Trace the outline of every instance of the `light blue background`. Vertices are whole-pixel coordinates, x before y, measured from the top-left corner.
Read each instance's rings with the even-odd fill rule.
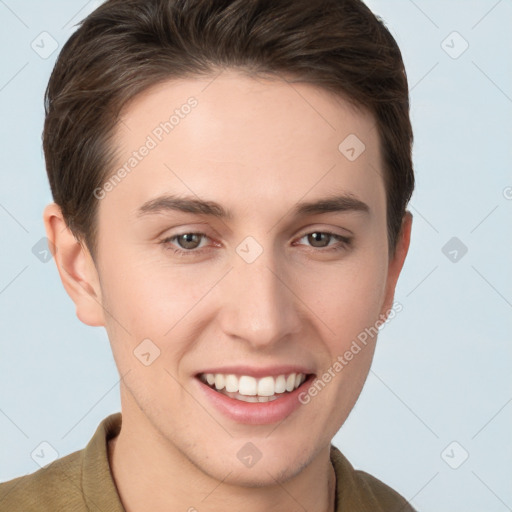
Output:
[[[370,8],[383,17],[402,49],[410,82],[415,139],[414,156],[417,187],[410,205],[414,220],[411,248],[395,296],[405,309],[381,331],[371,374],[353,413],[334,440],[354,465],[390,484],[423,512],[500,512],[512,509],[512,314],[511,258],[512,192],[512,2],[508,0],[368,0]],[[0,482],[39,469],[29,454],[45,440],[62,456],[85,446],[102,418],[120,409],[117,373],[104,329],[85,326],[76,318],[74,305],[63,289],[53,260],[43,264],[31,250],[45,235],[41,211],[51,199],[42,155],[43,95],[57,52],[43,60],[30,45],[45,30],[62,46],[73,30],[72,25],[93,10],[99,2],[76,0],[23,1],[1,0],[0,5],[0,89],[1,129],[0,227],[2,238],[0,258]],[[468,247],[468,253],[454,263],[443,254],[442,248],[454,235]],[[470,457],[456,470],[446,463],[455,464],[466,451]],[[454,58],[464,47],[466,41],[469,46],[458,58]]]

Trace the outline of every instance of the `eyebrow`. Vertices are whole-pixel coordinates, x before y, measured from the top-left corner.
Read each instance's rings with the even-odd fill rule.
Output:
[[[173,195],[162,195],[145,202],[137,211],[136,216],[140,218],[148,215],[152,215],[164,213],[171,211],[179,211],[188,213],[213,216],[222,219],[228,220],[233,218],[233,214],[218,203],[213,201],[208,201],[190,197],[180,197]],[[296,204],[292,211],[293,215],[297,217],[314,214],[342,212],[349,212],[353,211],[358,212],[369,213],[370,209],[368,205],[351,194],[342,194],[328,197],[308,202],[303,202]]]

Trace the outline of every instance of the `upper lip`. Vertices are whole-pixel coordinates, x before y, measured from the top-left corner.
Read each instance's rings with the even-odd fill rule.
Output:
[[[240,376],[244,375],[258,378],[270,376],[288,375],[294,373],[300,373],[308,375],[313,373],[308,367],[299,365],[283,365],[263,367],[257,367],[245,365],[212,367],[197,372],[196,376],[209,373],[212,374],[232,374]]]

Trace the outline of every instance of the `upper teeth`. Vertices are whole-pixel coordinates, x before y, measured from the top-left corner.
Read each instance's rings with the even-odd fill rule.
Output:
[[[301,373],[294,373],[286,375],[280,375],[276,377],[269,376],[258,379],[245,375],[239,376],[232,374],[217,374],[207,373],[201,375],[202,380],[207,382],[210,386],[214,385],[217,390],[221,390],[225,388],[226,392],[237,392],[243,395],[252,396],[271,396],[277,393],[291,392],[302,384],[306,378],[305,374]]]

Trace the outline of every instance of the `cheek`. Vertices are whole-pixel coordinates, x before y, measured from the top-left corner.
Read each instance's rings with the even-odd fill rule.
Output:
[[[330,353],[335,356],[344,351],[351,343],[364,329],[373,325],[379,318],[385,294],[386,274],[385,258],[377,251],[373,252],[367,251],[330,267],[325,267],[314,274],[314,279],[306,280],[302,277],[301,296],[305,298],[306,303],[317,315],[323,326],[322,330],[325,334],[324,339],[328,341]]]
[[[185,349],[189,342],[182,332],[189,316],[194,316],[196,307],[207,294],[218,279],[218,270],[213,271],[191,265],[182,265],[170,264],[162,257],[149,257],[135,254],[129,255],[129,251],[117,251],[124,256],[120,257],[113,252],[109,252],[109,259],[103,263],[102,295],[104,308],[111,314],[107,316],[107,328],[114,352],[126,366],[133,363],[131,356],[137,345],[147,338],[153,341],[162,352],[165,350],[166,356],[170,350],[177,353]],[[196,318],[195,328],[203,319]]]

